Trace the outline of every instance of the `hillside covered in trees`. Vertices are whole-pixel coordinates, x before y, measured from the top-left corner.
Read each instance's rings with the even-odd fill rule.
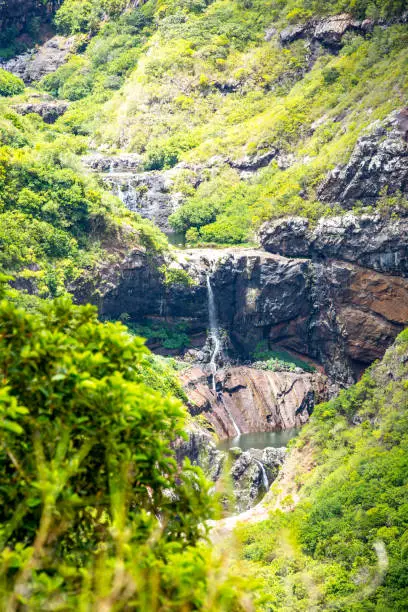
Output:
[[[408,149],[408,5],[406,0],[36,0],[4,0],[0,10],[0,609],[16,611],[258,612],[314,610],[381,611],[408,610],[408,371]],[[288,434],[281,446],[244,446],[245,436]]]

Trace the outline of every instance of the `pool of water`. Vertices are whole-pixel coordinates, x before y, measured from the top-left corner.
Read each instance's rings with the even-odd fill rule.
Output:
[[[270,432],[262,432],[243,434],[239,436],[220,441],[217,446],[218,450],[226,451],[234,447],[238,447],[245,451],[251,448],[262,449],[269,447],[277,448],[282,447],[286,447],[290,440],[297,436],[299,429],[290,429],[290,430]]]
[[[183,232],[167,232],[167,237],[170,244],[177,247],[184,247],[185,245],[185,236]]]

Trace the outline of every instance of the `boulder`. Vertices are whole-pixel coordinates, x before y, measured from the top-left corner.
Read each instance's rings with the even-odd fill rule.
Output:
[[[286,448],[250,449],[244,452],[238,447],[232,448],[228,451],[221,451],[217,449],[215,438],[196,422],[192,422],[187,426],[187,440],[178,440],[175,444],[176,461],[181,465],[184,459],[188,458],[192,464],[201,467],[208,479],[214,483],[214,490],[220,494],[225,511],[230,514],[240,513],[252,507],[262,499],[277,476],[286,458]]]

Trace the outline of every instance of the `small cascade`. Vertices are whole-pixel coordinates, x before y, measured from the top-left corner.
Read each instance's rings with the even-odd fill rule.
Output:
[[[226,404],[225,404],[222,393],[220,393],[217,399],[222,403],[227,414],[234,427],[236,433],[236,437],[239,438],[241,435],[241,431],[238,426],[230,410]],[[236,439],[235,437],[234,440]]]
[[[210,361],[210,368],[212,376],[212,387],[215,395],[216,393],[216,381],[217,359],[221,352],[222,344],[219,332],[216,308],[214,296],[209,273],[207,275],[206,279],[207,283],[208,305],[210,331],[210,335],[212,342],[213,348]]]
[[[259,460],[255,460],[256,462],[259,466],[261,470],[263,484],[266,491],[270,490],[269,489],[269,483],[265,468],[264,469],[264,465]]]
[[[241,432],[228,406],[225,404],[222,392],[217,393],[216,384],[217,360],[222,351],[222,343],[219,331],[216,306],[213,289],[211,283],[211,279],[208,273],[206,277],[208,298],[208,307],[210,331],[210,335],[212,342],[212,352],[210,360],[210,366],[212,381],[212,388],[213,392],[216,397],[218,402],[222,403],[226,413],[233,425],[236,433],[236,437],[240,438]]]

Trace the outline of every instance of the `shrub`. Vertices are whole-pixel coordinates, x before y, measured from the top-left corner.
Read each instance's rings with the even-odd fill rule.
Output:
[[[24,91],[24,82],[20,78],[15,76],[7,71],[0,68],[0,96],[8,97],[20,94]]]
[[[182,587],[166,566],[179,563],[178,579],[192,572],[196,580],[205,581],[206,564],[192,562],[192,551],[202,533],[203,520],[212,514],[208,488],[199,470],[186,463],[182,472],[177,467],[171,445],[183,432],[184,411],[180,402],[153,389],[159,375],[152,370],[142,341],[129,335],[121,324],[100,324],[94,307],[75,307],[66,299],[42,306],[38,314],[30,314],[3,299],[0,305],[0,512],[1,535],[0,566],[3,582],[0,602],[3,607],[17,597],[21,583],[26,588],[25,605],[45,610],[56,597],[65,597],[64,609],[71,609],[81,587],[85,569],[103,563],[103,594],[94,586],[94,597],[101,600],[118,581],[117,567],[121,568],[121,584],[127,585],[126,594],[121,590],[121,604],[131,599],[134,610],[155,609],[153,582],[159,590],[162,603],[177,600],[180,610],[191,603],[191,589]],[[49,574],[58,578],[55,587],[43,582]],[[149,388],[143,382],[147,371],[152,384]],[[189,564],[187,574],[183,569],[183,563]]]

